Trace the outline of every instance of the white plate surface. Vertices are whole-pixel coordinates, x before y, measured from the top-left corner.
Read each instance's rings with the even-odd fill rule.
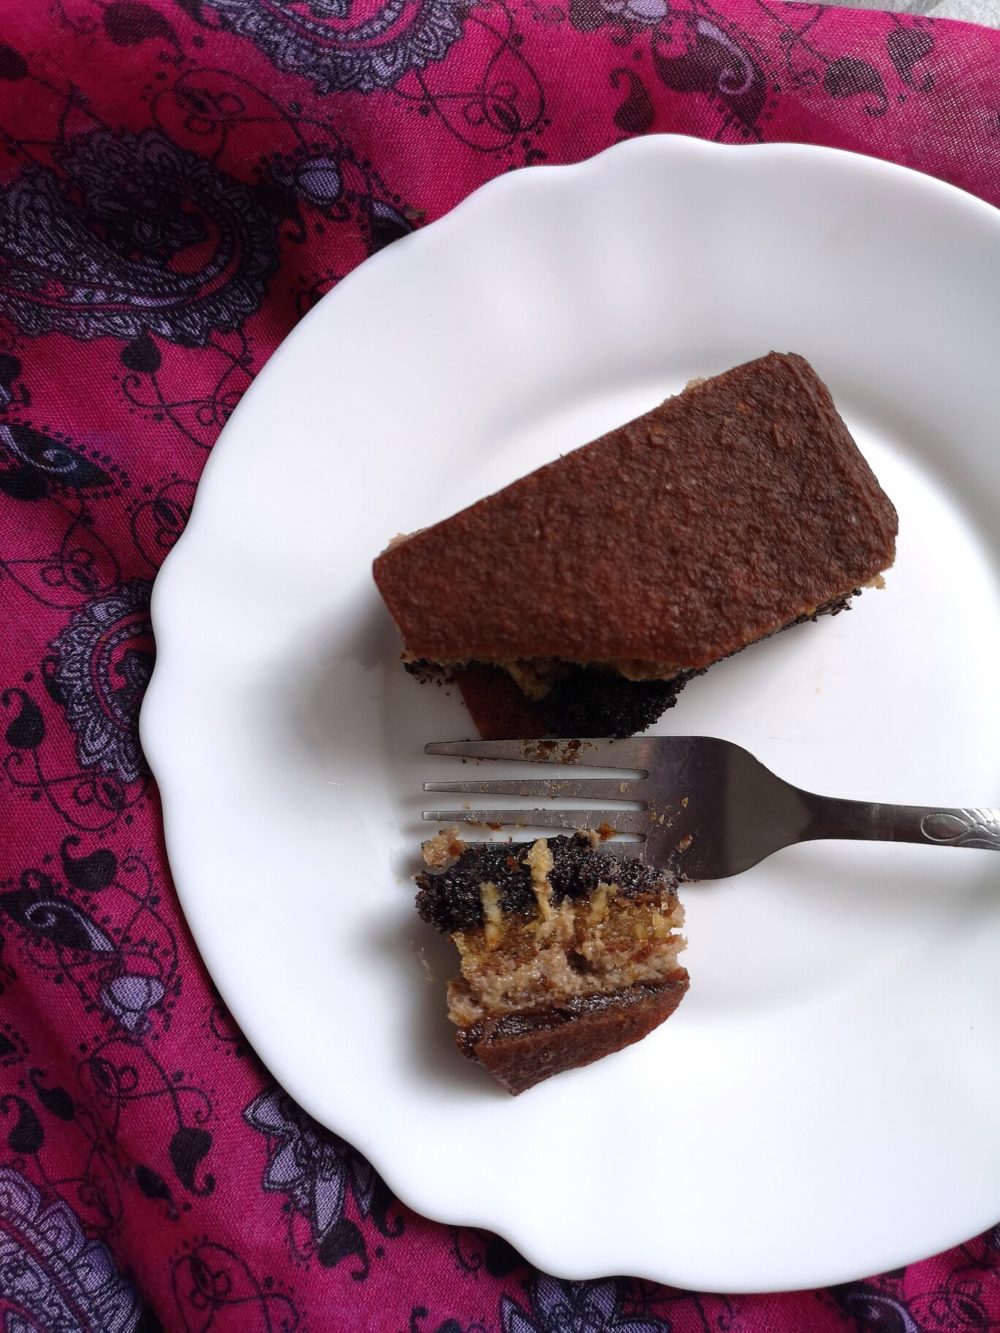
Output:
[[[997,1221],[1000,1197],[1000,862],[984,851],[819,843],[786,851],[736,880],[686,891],[691,991],[675,1017],[640,1045],[511,1100],[454,1050],[443,1004],[453,951],[417,920],[411,906],[423,778],[454,776],[448,762],[423,758],[422,743],[471,732],[458,698],[414,683],[398,666],[396,635],[370,581],[370,561],[392,535],[435,521],[703,376],[776,348],[804,353],[822,374],[900,514],[899,558],[883,592],[865,594],[852,612],[757,646],[691,684],[661,730],[729,737],[801,786],[860,798],[1000,806],[1000,484],[997,371],[1000,348],[1000,214],[948,186],[872,160],[793,145],[735,148],[655,136],[625,144],[579,166],[524,170],[486,186],[442,221],[384,251],[343,282],[291,335],[241,402],[206,470],[191,523],[154,587],[157,666],[142,718],[142,736],[163,794],[169,854],[186,916],[218,986],[266,1064],[308,1111],[364,1151],[403,1200],[435,1219],[496,1229],[539,1266],[567,1278],[626,1273],[709,1290],[781,1289],[847,1280],[933,1253]]]

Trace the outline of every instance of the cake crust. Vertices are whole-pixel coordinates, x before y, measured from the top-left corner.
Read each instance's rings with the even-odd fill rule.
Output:
[[[511,1095],[517,1095],[553,1075],[594,1062],[644,1038],[672,1014],[688,989],[688,973],[680,968],[673,978],[656,984],[636,986],[614,995],[593,997],[481,1021],[455,1033],[456,1045],[468,1058],[479,1062]]]
[[[408,656],[446,663],[547,660],[598,665],[634,660],[696,671],[869,582],[894,561],[896,513],[844,425],[825,386],[802,356],[772,353],[689,388],[645,415],[540,469],[446,520],[388,548],[374,563],[376,584],[401,632]]]

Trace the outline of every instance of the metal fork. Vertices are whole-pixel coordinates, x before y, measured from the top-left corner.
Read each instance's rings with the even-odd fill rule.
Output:
[[[523,779],[424,783],[424,791],[503,796],[590,799],[614,803],[605,809],[503,808],[424,811],[422,819],[445,824],[460,822],[562,829],[591,829],[639,836],[638,844],[613,843],[615,852],[636,855],[687,880],[719,879],[744,871],[779,849],[801,841],[824,839],[866,839],[1000,850],[1000,809],[911,806],[832,798],[801,790],[777,777],[744,748],[714,737],[656,737],[624,739],[465,741],[427,744],[425,753],[453,757],[592,766],[639,772],[640,777]],[[623,809],[619,802],[640,803],[641,809]]]

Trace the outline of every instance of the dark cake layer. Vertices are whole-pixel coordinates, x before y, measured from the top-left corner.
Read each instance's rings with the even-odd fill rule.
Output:
[[[569,664],[545,697],[529,700],[504,670],[475,662],[452,673],[482,739],[551,737],[566,738],[589,736],[626,737],[645,730],[675,704],[682,688],[708,668],[681,672],[669,680],[633,681],[614,673]],[[801,623],[850,609],[850,597],[837,598],[810,615],[800,616],[774,632],[778,633]],[[419,676],[436,673],[432,663],[407,663],[407,669]],[[861,589],[853,589],[851,596],[860,596]]]
[[[477,928],[484,924],[481,887],[485,881],[496,885],[500,912],[505,915],[530,915],[538,907],[531,872],[525,858],[533,843],[486,842],[467,845],[452,866],[438,873],[425,872],[418,875],[417,911],[423,920],[444,932]],[[615,856],[605,847],[596,854],[591,839],[584,833],[547,839],[554,863],[548,875],[551,902],[556,906],[566,898],[579,899],[590,895],[601,882],[615,882],[621,897],[633,897],[662,891],[664,886],[676,888],[677,882],[639,860]]]

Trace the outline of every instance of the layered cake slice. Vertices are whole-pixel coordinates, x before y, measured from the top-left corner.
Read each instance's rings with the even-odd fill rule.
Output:
[[[650,725],[687,682],[715,662],[794,623],[841,610],[859,589],[876,583],[895,558],[896,513],[837,412],[826,388],[802,356],[772,354],[696,384],[646,414],[536,471],[442,522],[393,543],[374,562],[375,581],[402,635],[405,663],[416,673],[455,677],[484,735],[626,735]]]
[[[452,937],[460,956],[460,975],[448,985],[448,1009],[460,1052],[481,1064],[515,1096],[552,1075],[590,1063],[639,1040],[670,1016],[688,988],[688,973],[677,961],[685,942],[678,932],[684,920],[675,881],[637,860],[618,858],[583,833],[524,843],[463,844],[451,829],[423,846],[429,869],[418,876],[417,909],[424,920]]]

